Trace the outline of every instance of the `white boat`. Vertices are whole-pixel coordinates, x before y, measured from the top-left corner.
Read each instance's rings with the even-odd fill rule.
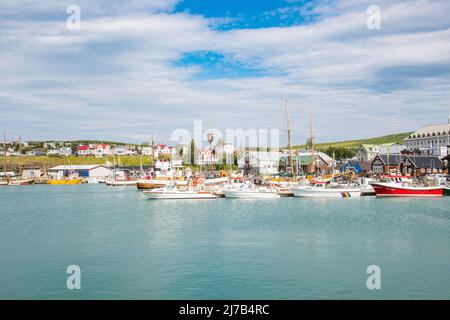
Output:
[[[111,186],[136,186],[137,182],[136,180],[107,180],[106,183],[106,185]]]
[[[239,188],[223,189],[221,191],[226,198],[280,198],[280,195],[278,194],[276,189],[258,188],[254,188],[244,185]]]
[[[178,189],[175,185],[166,186],[166,187],[142,191],[146,196],[151,199],[214,199],[218,198],[213,192],[207,191],[183,190]]]
[[[8,182],[6,181],[0,181],[0,186],[4,186],[8,185]]]
[[[332,186],[324,182],[314,182],[309,185],[303,186],[296,186],[291,188],[292,191],[295,197],[303,197],[326,198],[352,198],[361,196],[361,188],[355,187],[347,187],[340,185]]]
[[[9,186],[16,186],[29,185],[34,184],[35,180],[34,178],[30,179],[24,179],[10,180],[8,183]]]

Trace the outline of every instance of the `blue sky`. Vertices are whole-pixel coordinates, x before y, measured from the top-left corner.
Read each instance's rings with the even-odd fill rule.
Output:
[[[450,112],[450,2],[443,0],[369,1],[364,0],[316,1],[278,0],[219,1],[215,0],[136,0],[127,2],[116,0],[35,1],[29,0],[2,0],[0,15],[0,130],[7,130],[12,139],[20,135],[26,140],[49,139],[97,139],[136,142],[148,141],[153,131],[159,141],[170,142],[171,133],[177,128],[192,130],[194,121],[203,121],[204,126],[220,129],[285,129],[283,107],[285,96],[289,97],[295,143],[304,143],[308,130],[308,113],[314,112],[316,141],[326,141],[370,137],[412,130],[424,125],[445,122]],[[66,26],[66,7],[76,3],[81,9],[81,30],[69,30]],[[374,3],[381,9],[381,30],[369,30],[366,25],[368,7]]]

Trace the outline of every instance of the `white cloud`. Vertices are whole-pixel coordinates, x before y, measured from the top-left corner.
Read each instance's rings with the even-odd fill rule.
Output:
[[[82,6],[90,6],[95,14],[83,16],[81,31],[66,30],[65,19],[21,19],[18,9],[22,5],[38,6],[26,9],[29,15],[34,10],[54,13],[60,6],[54,2],[7,1],[5,8],[16,15],[0,18],[0,71],[3,76],[0,80],[0,126],[13,131],[22,130],[22,135],[31,138],[112,138],[122,140],[144,139],[152,131],[159,132],[160,139],[169,139],[171,130],[180,127],[191,128],[193,120],[202,120],[209,126],[224,127],[262,128],[283,127],[282,100],[289,94],[294,119],[296,142],[303,142],[307,132],[306,116],[310,110],[316,114],[316,135],[319,141],[366,137],[410,130],[429,122],[436,122],[447,116],[450,93],[450,21],[446,14],[450,8],[447,1],[417,1],[393,3],[381,2],[383,22],[381,30],[371,31],[365,27],[366,3],[346,1],[332,7],[320,6],[314,10],[323,14],[318,22],[302,26],[221,31],[213,29],[214,21],[184,13],[169,13],[176,1],[136,1],[126,10],[116,2],[82,2]],[[182,66],[174,64],[184,54],[196,51],[215,51],[226,55],[248,67],[264,70],[263,76],[241,77],[195,78],[202,66]],[[102,7],[109,9],[103,15]]]

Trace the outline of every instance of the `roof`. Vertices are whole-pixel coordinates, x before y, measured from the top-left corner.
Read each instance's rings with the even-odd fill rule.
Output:
[[[80,151],[85,150],[89,150],[89,146],[87,145],[81,145],[76,148]]]
[[[255,158],[261,161],[277,161],[280,159],[281,155],[281,153],[279,152],[259,151],[250,151],[249,154],[251,158]]]
[[[445,123],[447,124],[432,125],[426,126],[416,131],[410,136],[405,139],[408,139],[414,136],[423,135],[431,134],[436,133],[441,133],[446,132],[446,134],[449,134],[450,130],[450,123]]]
[[[102,149],[106,149],[108,148],[108,144],[96,144],[95,147],[95,149],[101,148]]]
[[[60,166],[53,167],[48,170],[52,171],[71,170],[90,170],[94,169],[98,167],[106,167],[103,165],[58,165]]]
[[[438,157],[432,156],[408,156],[408,158],[413,164],[416,168],[441,168],[443,164],[443,163]]]
[[[399,165],[406,157],[405,155],[401,154],[388,154],[390,155],[384,154],[380,154],[375,157],[373,161],[374,161],[379,158],[380,159],[381,159],[383,163],[387,165],[389,162],[389,165]]]

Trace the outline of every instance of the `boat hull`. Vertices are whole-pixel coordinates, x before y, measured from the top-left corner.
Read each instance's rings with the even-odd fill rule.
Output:
[[[226,198],[278,198],[281,196],[274,192],[260,192],[256,191],[256,192],[252,191],[232,190],[223,190],[222,192]]]
[[[165,199],[169,200],[171,199],[175,200],[184,199],[215,199],[218,197],[217,196],[210,192],[168,192],[148,191],[144,191],[143,193],[150,199]]]
[[[292,188],[292,191],[295,197],[299,197],[322,198],[357,198],[361,196],[361,189],[340,189],[342,188],[336,189],[318,189],[306,187],[298,187],[296,188]]]
[[[176,185],[183,186],[187,186],[187,181],[181,180],[182,181],[174,180],[138,180],[136,184],[137,189],[142,190],[149,190],[154,189],[161,188],[167,185],[173,184],[175,181]]]
[[[371,183],[374,189],[377,197],[439,197],[443,195],[443,187],[409,187],[392,184],[386,183],[387,184],[381,183]]]
[[[130,180],[127,180],[123,181],[108,181],[107,180],[106,185],[115,187],[130,186],[135,186],[137,185],[137,181]]]
[[[35,180],[33,179],[26,179],[22,180],[13,180],[9,181],[8,185],[11,186],[17,186],[30,185],[34,184]]]
[[[51,179],[47,181],[47,184],[54,185],[71,185],[80,184],[82,183],[82,179],[77,179],[63,180],[59,180]]]

